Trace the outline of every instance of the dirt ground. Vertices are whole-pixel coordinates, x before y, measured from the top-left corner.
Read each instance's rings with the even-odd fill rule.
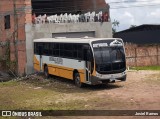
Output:
[[[0,83],[0,109],[33,109],[56,110],[160,110],[160,71],[127,71],[127,82],[118,82],[111,84],[104,85],[90,86],[86,85],[85,87],[81,89],[76,87],[72,82],[65,79],[60,79],[56,77],[52,77],[49,79],[44,79],[43,76],[39,76],[35,75],[28,78],[24,80],[7,82],[5,83]],[[99,118],[105,119],[106,117],[89,117],[90,116],[84,118],[86,118],[90,119]],[[131,117],[122,117],[128,119],[129,118],[134,119],[138,118],[135,116]],[[150,119],[151,117],[139,117],[141,119]],[[75,117],[64,117],[62,118],[69,119],[75,118]],[[115,117],[108,117],[106,118],[114,119]],[[152,117],[154,119],[158,119],[160,117]],[[79,119],[83,118],[85,117],[77,117]],[[117,119],[121,119],[121,117],[116,117]],[[58,119],[62,117],[61,117],[54,117]],[[52,117],[44,117],[47,118],[54,118]]]

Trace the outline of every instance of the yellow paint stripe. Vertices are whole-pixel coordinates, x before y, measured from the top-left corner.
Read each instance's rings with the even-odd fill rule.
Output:
[[[40,65],[38,64],[34,64],[34,68],[35,70],[40,71]]]
[[[56,65],[52,64],[48,64],[48,68],[49,67],[57,68],[70,71],[71,71],[75,70],[72,68],[61,66]],[[84,69],[77,69],[79,73],[84,73]],[[43,63],[43,65],[44,65],[44,64]]]
[[[94,67],[92,75],[95,76],[96,76],[96,68],[95,59],[94,62]]]
[[[73,80],[73,72],[74,70],[75,69],[66,67],[54,65],[52,64],[48,64],[49,75],[50,74],[58,76],[69,79]],[[85,76],[85,70],[84,69],[80,69],[79,71],[78,69],[79,75],[80,73],[81,82],[85,82],[86,81]]]
[[[40,64],[38,60],[34,54],[34,69],[38,71],[40,71]]]
[[[52,64],[47,64],[49,73],[50,74],[57,76],[58,76],[69,79],[73,80],[73,70],[75,69],[71,68],[65,67]],[[80,75],[81,81],[82,82],[84,83],[86,81],[85,74],[85,69],[78,69],[80,70],[77,69]],[[34,69],[38,71],[40,71],[40,63],[34,54]],[[44,65],[43,63],[43,69],[44,67],[45,63]],[[44,69],[43,70],[44,72]]]
[[[39,64],[40,64],[40,60],[39,62],[35,55],[34,54],[34,63]]]

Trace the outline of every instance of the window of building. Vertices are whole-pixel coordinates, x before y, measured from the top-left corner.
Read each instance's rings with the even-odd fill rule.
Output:
[[[7,15],[5,16],[4,17],[5,29],[10,29],[10,15]]]

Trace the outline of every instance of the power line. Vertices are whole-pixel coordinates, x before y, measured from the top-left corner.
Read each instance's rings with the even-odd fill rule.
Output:
[[[127,8],[140,7],[145,7],[149,6],[147,7],[159,6],[160,4],[155,4],[151,5],[139,5],[127,6],[120,6],[110,7],[110,9],[118,9]]]
[[[127,8],[140,7],[144,7],[149,6],[150,7],[155,6],[159,6],[160,5],[160,1],[157,5],[155,2],[157,1],[148,1],[144,0],[146,1],[142,0],[144,1],[128,1],[114,2],[108,2],[110,3],[107,3],[111,5],[110,9],[118,9]],[[129,6],[126,6],[122,3],[128,3],[130,4],[128,4],[125,4]],[[129,3],[136,3],[137,5],[133,5],[131,4]],[[145,4],[140,4],[137,3],[144,3]],[[156,4],[151,4],[151,3],[155,3]],[[116,6],[114,5],[111,4],[116,4]]]
[[[108,4],[112,4],[121,3],[144,3],[145,2],[150,3],[154,3],[156,1],[151,0],[153,1],[148,0],[150,1],[127,1],[115,2],[108,2]]]
[[[146,2],[150,3],[154,3],[156,1],[122,1],[120,2],[107,2],[107,4],[121,3],[142,3]],[[64,2],[60,1],[56,2],[58,1],[54,2],[54,4],[59,4],[64,3],[62,4],[66,3],[70,3],[71,2],[63,1]],[[29,5],[31,4],[23,3],[16,3],[16,5]],[[2,4],[7,5],[13,5],[13,3],[7,3],[9,4],[3,3],[0,4],[4,5]],[[36,4],[40,4],[42,3],[38,3]],[[34,2],[34,4],[35,4],[35,3]],[[82,6],[82,3],[81,4]]]

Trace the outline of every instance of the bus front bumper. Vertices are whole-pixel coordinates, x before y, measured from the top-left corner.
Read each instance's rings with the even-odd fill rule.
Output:
[[[100,76],[91,76],[91,80],[90,80],[92,85],[94,85],[104,83],[112,83],[116,81],[126,81],[126,76],[127,78],[126,72],[121,72],[123,73],[115,74],[114,74],[100,75],[102,76],[98,75]]]

